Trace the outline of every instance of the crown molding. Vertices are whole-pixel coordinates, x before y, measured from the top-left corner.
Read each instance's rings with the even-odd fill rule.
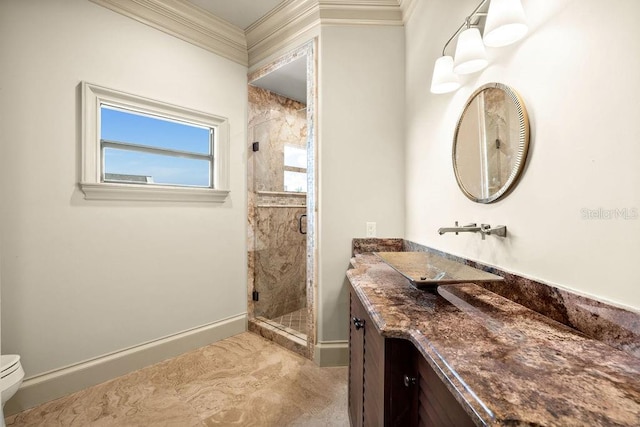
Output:
[[[318,0],[287,0],[271,11],[246,29],[245,33],[246,37],[249,62],[250,67],[274,53],[284,46],[301,37],[301,35],[320,25],[320,17]]]
[[[150,26],[245,66],[248,66],[248,58],[246,38],[243,30],[213,15],[184,0],[89,0],[97,4]]]
[[[418,0],[398,0],[400,7],[402,11],[403,22],[406,24],[410,18],[412,14],[415,9],[415,7],[418,2]]]
[[[321,24],[354,25],[370,25],[399,26],[403,26],[402,13],[397,0],[317,0],[319,4]]]
[[[300,39],[302,35],[321,25],[403,25],[402,11],[397,0],[287,0],[269,13],[246,29],[245,33],[247,42],[249,61],[250,66],[254,65],[291,43]]]
[[[365,2],[351,1],[347,3],[319,0],[320,17],[322,25],[375,25],[398,26],[403,25],[402,14],[398,4],[395,0],[382,2]]]
[[[418,0],[286,0],[246,29],[245,31],[184,0],[89,0],[95,3],[231,60],[245,66],[252,66],[293,42],[303,42],[312,37],[311,32],[321,25],[370,25],[403,26]]]

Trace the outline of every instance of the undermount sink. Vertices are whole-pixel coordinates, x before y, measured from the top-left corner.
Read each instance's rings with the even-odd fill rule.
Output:
[[[502,277],[449,259],[434,253],[422,252],[373,252],[387,264],[408,279],[415,287],[433,289],[440,285],[451,284],[505,281]]]

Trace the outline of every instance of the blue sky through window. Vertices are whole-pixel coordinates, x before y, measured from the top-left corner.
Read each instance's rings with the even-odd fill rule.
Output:
[[[105,148],[105,173],[112,174],[150,176],[155,184],[195,186],[209,187],[209,172],[210,162],[203,160],[174,157],[155,154],[116,149]]]
[[[155,148],[183,151],[207,156],[211,153],[210,128],[183,122],[173,121],[102,105],[101,110],[101,139],[134,144]],[[155,153],[142,152],[109,147],[104,150],[104,174],[151,176],[153,183],[160,184],[210,187],[211,162],[206,159],[198,159]]]

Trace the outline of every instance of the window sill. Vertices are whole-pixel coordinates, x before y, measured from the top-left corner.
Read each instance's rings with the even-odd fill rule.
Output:
[[[104,183],[80,183],[80,188],[84,194],[86,200],[138,201],[186,202],[224,203],[226,200],[230,191],[217,189],[161,186]]]

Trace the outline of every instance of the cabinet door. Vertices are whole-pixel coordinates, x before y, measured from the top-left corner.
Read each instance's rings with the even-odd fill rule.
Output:
[[[424,357],[418,357],[419,383],[419,426],[432,427],[471,427],[475,426],[471,418],[464,410],[460,404],[431,367]]]
[[[350,317],[349,340],[349,391],[348,395],[349,399],[349,414],[351,426],[356,427],[362,427],[363,419],[363,372],[364,350],[364,331],[359,321],[364,321],[363,317],[364,309],[356,296],[351,291],[350,296]]]
[[[350,357],[349,382],[349,413],[351,425],[355,427],[372,427],[383,426],[385,421],[385,404],[388,393],[385,389],[385,339],[379,334],[356,294],[350,292],[350,337],[349,341]]]
[[[383,426],[385,418],[385,406],[387,391],[385,387],[385,339],[379,333],[367,314],[363,312],[363,318],[365,321],[364,336],[363,391],[363,426],[370,427]]]
[[[351,426],[360,427],[396,426],[402,427],[424,426],[429,427],[471,427],[475,425],[470,417],[411,342],[401,339],[384,338],[377,330],[356,294],[351,290],[350,295],[349,359],[349,415]]]
[[[413,427],[418,425],[418,400],[419,392],[418,369],[417,365],[420,354],[412,343],[403,339],[386,339],[385,345],[386,351],[385,385],[388,390],[387,405],[385,409],[385,426]]]

